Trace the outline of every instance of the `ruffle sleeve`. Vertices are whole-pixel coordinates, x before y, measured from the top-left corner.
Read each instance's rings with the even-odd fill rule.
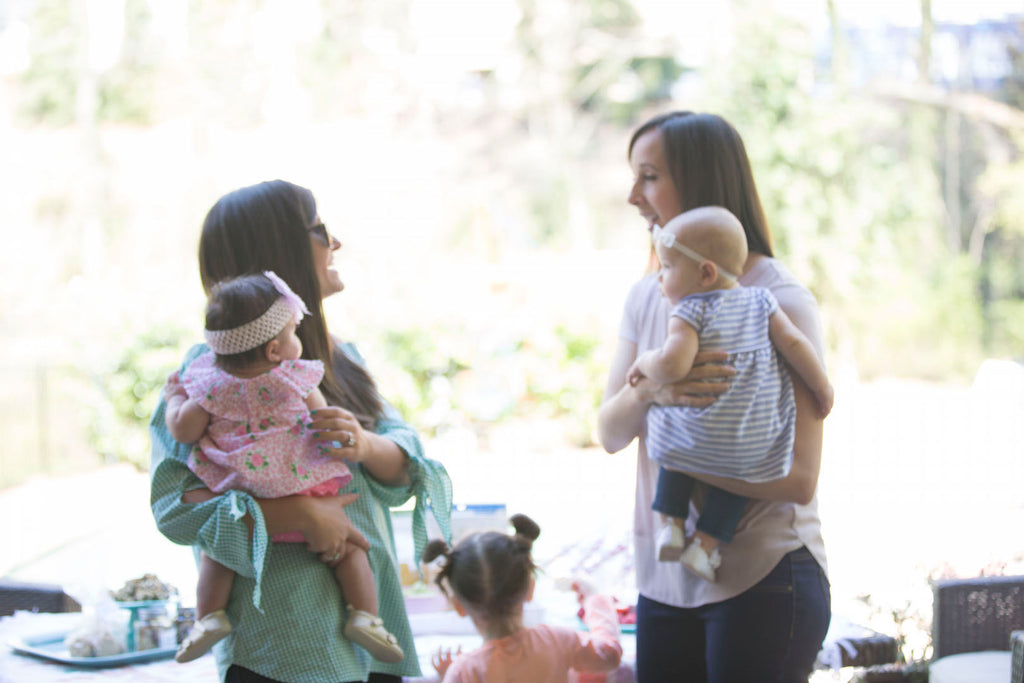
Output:
[[[317,360],[305,360],[285,361],[267,372],[252,378],[238,378],[216,367],[214,353],[208,352],[199,356],[182,374],[182,384],[190,399],[194,400],[210,413],[230,420],[245,421],[257,416],[276,414],[288,415],[306,410],[302,400],[321,382],[324,373],[323,364]]]
[[[415,505],[412,516],[412,532],[414,544],[414,559],[417,566],[428,541],[427,534],[427,514],[432,514],[446,542],[451,543],[451,513],[453,497],[451,479],[442,463],[426,457],[418,434],[414,428],[402,419],[398,411],[386,403],[383,415],[374,426],[375,432],[395,442],[409,458],[409,472],[412,483],[407,487],[393,487],[382,484],[371,477],[366,477],[375,497],[388,507],[397,507],[406,503],[410,497],[415,497]],[[363,364],[363,359],[353,345],[339,343],[339,349],[356,362]]]

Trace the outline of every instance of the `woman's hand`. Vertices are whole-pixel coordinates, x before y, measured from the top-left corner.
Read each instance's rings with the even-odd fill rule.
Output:
[[[363,428],[356,417],[349,411],[339,407],[329,406],[311,411],[310,427],[326,453],[334,458],[342,458],[353,463],[361,463],[376,480],[388,486],[406,486],[411,483],[408,456],[396,443],[386,437]],[[340,443],[338,447],[333,446],[333,442]]]
[[[344,493],[337,496],[299,496],[291,497],[300,508],[301,514],[299,529],[305,538],[308,549],[319,555],[321,560],[332,565],[345,556],[346,552],[353,546],[369,551],[369,541],[353,526],[343,508],[355,501],[359,495],[354,493]]]
[[[346,459],[351,462],[365,462],[372,453],[372,446],[367,434],[353,413],[340,407],[328,406],[311,411],[311,420],[310,427],[314,432],[315,439],[321,443],[324,451],[333,457]]]
[[[598,435],[600,443],[608,453],[615,453],[626,447],[641,433],[648,408],[653,404],[668,405],[707,406],[728,389],[728,381],[735,373],[735,369],[722,364],[728,360],[727,352],[700,352],[695,356],[694,364],[686,378],[671,385],[661,385],[649,379],[642,379],[633,387],[627,380],[627,375],[638,356],[636,343],[620,340],[612,359],[605,395],[598,417]],[[719,380],[710,382],[701,380]]]
[[[657,384],[649,380],[642,380],[636,385],[649,396],[650,402],[659,405],[671,405],[691,407],[705,407],[711,404],[729,388],[729,380],[737,373],[734,367],[725,364],[728,360],[728,353],[723,351],[706,351],[697,353],[692,368],[684,379],[671,384]]]

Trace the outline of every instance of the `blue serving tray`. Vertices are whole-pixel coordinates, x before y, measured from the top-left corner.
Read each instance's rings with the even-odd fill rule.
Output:
[[[98,668],[122,666],[127,664],[142,663],[170,657],[176,652],[176,647],[152,649],[100,657],[75,657],[70,655],[64,641],[70,631],[12,639],[7,643],[17,652],[76,667]]]

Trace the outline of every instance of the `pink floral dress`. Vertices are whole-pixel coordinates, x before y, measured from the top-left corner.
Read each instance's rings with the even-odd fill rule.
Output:
[[[262,375],[249,379],[236,377],[215,366],[213,353],[205,353],[188,366],[181,381],[189,397],[199,403],[212,417],[205,434],[193,448],[187,465],[212,491],[243,490],[259,497],[274,498],[300,493],[321,496],[335,494],[353,478],[346,463],[325,453],[309,429],[310,415],[304,400],[321,381],[324,371],[321,361],[286,361]],[[301,540],[280,538],[274,540]]]

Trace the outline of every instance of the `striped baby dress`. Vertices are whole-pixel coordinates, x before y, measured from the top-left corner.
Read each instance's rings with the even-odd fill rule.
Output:
[[[679,317],[698,331],[700,351],[725,350],[730,353],[729,363],[738,371],[727,391],[708,407],[653,406],[648,410],[646,442],[649,456],[661,465],[686,471],[711,474],[755,482],[771,481],[786,476],[791,465],[796,411],[792,383],[787,369],[769,340],[769,319],[778,309],[778,303],[769,290],[757,287],[737,287],[688,296],[673,308],[671,315]]]

